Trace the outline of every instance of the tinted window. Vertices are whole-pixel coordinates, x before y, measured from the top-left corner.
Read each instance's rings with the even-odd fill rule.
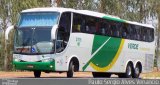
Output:
[[[111,20],[99,18],[83,15],[74,13],[73,20],[73,32],[80,32],[92,34],[107,36],[122,38],[134,40],[145,41],[150,42],[154,40],[154,30],[149,28],[144,27],[137,25],[127,23],[123,23]]]
[[[80,28],[81,28],[81,25],[83,25],[84,26],[85,25],[85,18],[83,18],[83,20],[82,20],[82,15],[76,14],[75,13],[73,14],[73,27],[72,27],[72,30],[73,32],[80,32],[81,30]],[[82,29],[83,30],[83,29]]]
[[[80,32],[94,34],[96,33],[98,25],[97,20],[97,18],[89,16],[83,15],[78,14],[74,13],[73,18],[73,23],[72,32]]]

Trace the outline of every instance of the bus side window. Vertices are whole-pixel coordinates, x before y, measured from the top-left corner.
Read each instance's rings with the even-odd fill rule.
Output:
[[[85,29],[85,33],[90,33],[89,22],[88,20],[86,23]]]
[[[144,41],[145,41],[145,31],[144,27],[141,27],[141,40]]]
[[[142,27],[144,28],[144,33],[145,39],[144,40],[148,42],[148,35],[147,28],[146,27]]]
[[[119,26],[118,24],[119,30],[119,38],[122,38],[122,36],[123,24],[121,22]]]
[[[95,34],[96,33],[96,29],[95,22],[93,21],[91,21],[90,24],[89,28],[90,26],[90,32],[91,34]]]
[[[96,28],[96,33],[94,34],[99,34],[100,26],[100,20],[98,19],[96,23],[95,30]]]
[[[111,36],[111,31],[110,27],[111,27],[108,21],[106,21],[105,24],[106,30],[106,34],[107,36]]]
[[[96,32],[96,23],[97,19],[94,17],[89,16],[85,16],[86,18],[86,27],[85,25],[86,31],[85,29],[86,33],[92,34],[95,34]]]
[[[122,33],[122,37],[128,39],[129,37],[128,24],[125,23],[123,26],[122,31],[123,29]]]
[[[120,37],[120,30],[119,27],[120,29],[119,25],[120,26],[118,22],[116,22],[116,27],[115,25],[116,29],[116,37]]]
[[[137,26],[136,24],[135,29],[135,40],[141,40],[141,31],[140,26]]]
[[[106,25],[105,21],[102,20],[99,31],[100,36],[101,35],[106,35]]]
[[[60,23],[59,22],[59,27],[65,28],[63,30],[66,32],[70,32],[71,24],[71,13],[67,12],[65,14],[64,12],[61,16]]]
[[[116,37],[116,35],[117,29],[114,21],[112,21],[111,24],[111,36]]]
[[[151,38],[150,42],[153,41],[154,41],[154,29],[150,29],[151,35],[150,34]]]
[[[85,27],[86,22],[85,21],[85,17],[86,16],[81,16],[81,19],[83,17],[83,20],[81,22],[80,31],[84,33],[86,28]]]
[[[127,24],[127,39],[132,39],[132,33],[131,35],[132,31],[130,24]]]
[[[65,40],[63,41],[68,41],[69,39],[70,34],[71,22],[71,13],[67,12],[62,14],[60,19],[59,26],[58,33],[62,33],[60,34],[64,36],[60,36]]]
[[[73,21],[72,32],[81,32],[81,24],[82,20],[81,19],[81,15],[74,13],[73,16]]]
[[[130,23],[129,27],[130,29],[130,39],[133,40],[135,39],[136,32],[135,34],[134,29],[134,25],[133,27]]]
[[[124,26],[122,28],[122,38],[125,38],[126,36],[126,32]]]
[[[145,28],[146,32],[146,41],[149,42],[150,40],[150,30],[147,28]]]
[[[154,32],[153,31],[155,30],[148,28],[146,28],[146,41],[148,42],[152,42],[154,38]]]
[[[122,36],[122,23],[118,22],[116,22],[116,37],[117,37],[121,38]]]

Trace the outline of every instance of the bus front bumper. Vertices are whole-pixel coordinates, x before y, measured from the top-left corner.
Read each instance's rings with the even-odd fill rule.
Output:
[[[13,61],[13,66],[14,64],[15,69],[22,70],[28,70],[32,71],[36,70],[45,71],[55,71],[55,61],[45,62],[21,62]]]

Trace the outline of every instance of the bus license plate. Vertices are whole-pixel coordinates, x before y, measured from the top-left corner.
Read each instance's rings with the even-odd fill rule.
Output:
[[[35,66],[31,65],[28,65],[27,68],[33,68]]]

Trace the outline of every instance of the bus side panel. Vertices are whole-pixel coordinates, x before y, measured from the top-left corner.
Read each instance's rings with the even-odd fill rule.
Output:
[[[155,50],[154,42],[149,42],[151,43],[139,41],[127,40],[126,38],[125,42],[122,52],[114,66],[109,70],[107,71],[109,72],[120,73],[124,73],[126,69],[126,67],[129,61],[131,61],[133,64],[134,69],[135,67],[138,61],[139,62],[142,64],[142,72],[149,72],[153,70],[154,54],[154,48]]]
[[[79,61],[79,71],[82,71],[82,69],[86,62],[90,60],[91,58],[92,45],[93,41],[94,35],[90,34],[80,33],[71,33],[70,38],[68,44],[68,45],[64,51],[60,53],[57,53],[56,56],[55,60],[56,71],[68,71],[68,67],[71,59],[73,57],[77,57]],[[56,61],[59,61],[64,63],[58,63]]]
[[[58,71],[67,71],[68,69],[69,63],[71,58],[73,57],[77,57],[79,60],[79,65],[80,71],[90,71],[95,72],[93,71],[102,72],[122,73],[124,73],[126,69],[126,67],[129,61],[133,62],[133,66],[135,67],[136,63],[139,62],[142,64],[142,71],[145,72],[149,72],[153,67],[154,49],[155,49],[154,44],[154,42],[149,43],[147,42],[137,41],[125,39],[116,38],[103,36],[94,35],[90,34],[78,33],[72,33],[70,37],[69,44],[66,49],[62,53],[58,53],[56,54],[55,62],[56,68],[54,68]],[[56,61],[63,62],[65,63],[57,63]],[[97,37],[97,41],[96,39]]]
[[[106,39],[107,43],[105,44],[110,44],[110,45],[111,46],[106,47],[104,51],[97,55],[98,58],[94,60],[98,61],[93,65],[93,63],[89,61],[90,62],[88,66],[86,67],[85,71],[92,71],[103,72],[120,73],[124,73],[126,69],[126,67],[129,61],[131,61],[133,63],[133,67],[135,67],[138,61],[139,62],[142,64],[142,72],[148,72],[152,70],[153,66],[154,50],[154,42],[149,43],[147,42],[138,41],[130,40],[124,39],[126,40],[121,39],[121,44],[119,46],[118,51],[114,54],[116,54],[112,60],[110,60],[110,53],[112,53],[114,51],[113,48],[116,49],[116,44],[118,47],[118,41],[115,40],[118,38],[112,39],[117,43],[112,43],[111,45],[110,42],[108,41],[112,41],[112,40],[107,41],[107,36]],[[111,62],[107,65],[103,67],[100,67],[101,62],[102,63],[109,62],[109,61]],[[94,48],[95,47],[92,47],[92,53]],[[100,60],[100,57],[103,57],[102,60]],[[92,57],[91,61],[92,60],[94,56],[91,55]],[[120,51],[120,53],[117,52]],[[117,60],[115,59],[116,57],[117,59]],[[101,55],[103,54],[104,56]],[[105,40],[104,38],[103,40]],[[102,40],[101,42],[103,42]],[[100,49],[99,51],[101,51]],[[115,45],[112,45],[113,44]],[[118,54],[120,55],[117,55]]]

